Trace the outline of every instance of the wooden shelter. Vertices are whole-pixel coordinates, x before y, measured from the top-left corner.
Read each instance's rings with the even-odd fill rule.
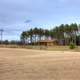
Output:
[[[53,40],[43,40],[39,41],[39,45],[46,46],[51,46],[58,45],[58,41],[55,39]]]

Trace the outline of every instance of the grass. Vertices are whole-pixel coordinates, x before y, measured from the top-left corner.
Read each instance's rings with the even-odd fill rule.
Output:
[[[25,49],[13,48],[0,48],[0,80],[80,80],[80,53],[78,52],[60,51],[46,51]]]
[[[69,46],[55,46],[53,47],[48,47],[47,50],[56,51],[73,51],[80,52],[80,46],[76,46],[76,48],[72,50],[72,49],[69,48]]]
[[[70,46],[35,46],[27,45],[29,46],[22,45],[24,46],[20,45],[22,46],[18,45],[0,45],[1,49],[2,47],[5,48],[22,48],[31,49],[38,50],[42,50],[55,51],[73,51],[80,52],[80,46],[76,46],[76,48],[72,50],[68,47]]]

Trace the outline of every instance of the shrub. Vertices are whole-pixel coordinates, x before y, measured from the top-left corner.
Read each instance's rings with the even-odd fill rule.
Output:
[[[70,49],[75,49],[76,45],[72,42],[70,44]]]

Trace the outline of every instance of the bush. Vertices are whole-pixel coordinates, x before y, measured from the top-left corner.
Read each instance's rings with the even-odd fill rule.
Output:
[[[75,49],[75,45],[76,46],[72,41],[70,44],[70,49]]]

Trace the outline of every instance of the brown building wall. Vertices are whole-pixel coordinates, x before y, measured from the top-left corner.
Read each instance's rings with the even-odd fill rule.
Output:
[[[38,44],[45,46],[52,46],[57,45],[59,44],[55,41],[53,42],[41,42]]]

